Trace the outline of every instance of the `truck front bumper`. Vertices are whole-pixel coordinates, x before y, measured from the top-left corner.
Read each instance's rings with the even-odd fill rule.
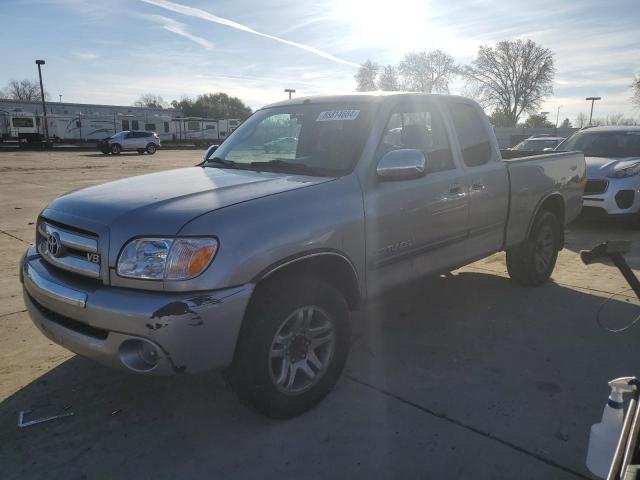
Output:
[[[34,323],[49,339],[74,352],[109,366],[139,373],[162,375],[200,371],[228,366],[232,361],[240,328],[254,285],[248,284],[226,289],[186,293],[156,292],[111,287],[63,273],[52,267],[31,246],[21,263],[21,276],[25,304]]]

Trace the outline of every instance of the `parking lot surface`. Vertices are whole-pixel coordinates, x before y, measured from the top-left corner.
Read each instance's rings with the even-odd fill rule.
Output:
[[[168,378],[145,378],[114,371],[76,356],[46,339],[31,323],[25,311],[18,276],[19,257],[34,238],[34,221],[49,201],[67,191],[123,177],[198,164],[202,151],[162,151],[153,156],[130,154],[113,157],[91,152],[0,152],[0,448],[1,478],[102,478],[304,478],[591,478],[584,465],[590,424],[598,421],[608,393],[607,380],[619,376],[640,374],[637,347],[640,325],[618,334],[607,332],[595,322],[596,309],[611,295],[618,294],[602,309],[602,323],[618,329],[640,312],[639,307],[618,271],[610,265],[582,266],[577,253],[607,239],[640,240],[640,235],[622,224],[577,222],[568,227],[566,247],[561,253],[551,282],[536,289],[521,288],[508,279],[502,253],[446,275],[416,282],[372,302],[356,315],[352,349],[344,374],[333,393],[313,411],[285,422],[266,419],[239,405],[218,373]],[[68,411],[75,415],[28,428],[17,428],[18,413],[30,409],[36,418]],[[640,241],[626,258],[637,272],[640,267]]]

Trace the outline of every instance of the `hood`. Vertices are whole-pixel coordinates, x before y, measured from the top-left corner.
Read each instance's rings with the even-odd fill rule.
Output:
[[[640,161],[640,157],[605,157],[585,156],[585,160],[587,169],[587,179],[602,179],[607,177],[607,175],[617,169],[624,168]]]
[[[279,173],[211,168],[193,167],[133,177],[83,189],[66,194],[53,201],[43,213],[47,218],[80,228],[96,230],[110,229],[112,240],[123,235],[127,238],[140,235],[176,235],[182,226],[199,215],[238,203],[332,180],[332,178],[291,175]]]

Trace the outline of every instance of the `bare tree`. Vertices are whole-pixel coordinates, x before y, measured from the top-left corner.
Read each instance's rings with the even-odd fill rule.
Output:
[[[37,101],[41,100],[41,94],[39,82],[26,79],[21,80],[11,80],[2,92],[2,96],[9,99],[25,101]],[[49,100],[49,94],[45,91],[45,100]]]
[[[632,96],[631,101],[638,107],[640,107],[640,76],[636,76],[633,81],[632,84]]]
[[[378,89],[385,91],[396,91],[400,89],[400,88],[397,70],[393,65],[387,65],[381,70],[378,80]]]
[[[562,123],[561,122],[560,128],[573,128],[573,127],[569,118],[565,118]]]
[[[576,120],[576,127],[581,129],[581,128],[585,127],[588,123],[588,117],[582,112],[577,115]]]
[[[631,126],[636,125],[637,122],[633,118],[625,117],[623,113],[616,113],[608,115],[604,120],[602,124],[608,125],[612,125]]]
[[[377,84],[376,80],[380,66],[368,59],[360,68],[354,77],[357,83],[356,90],[362,92],[377,90]]]
[[[425,51],[419,52],[410,52],[404,55],[404,59],[398,64],[398,69],[402,78],[402,82],[403,88],[408,90],[429,93],[449,93],[449,84],[458,73],[459,69],[456,65],[453,57],[440,50],[436,50],[429,52]]]
[[[464,76],[473,96],[486,107],[492,107],[503,112],[509,118],[512,125],[516,124],[523,113],[531,113],[537,110],[545,96],[552,94],[552,83],[555,72],[552,50],[541,47],[531,40],[499,41],[495,47],[481,46],[476,59],[464,71]]]
[[[147,93],[140,96],[140,98],[133,103],[132,106],[159,109],[165,108],[167,105],[161,96],[149,93]]]

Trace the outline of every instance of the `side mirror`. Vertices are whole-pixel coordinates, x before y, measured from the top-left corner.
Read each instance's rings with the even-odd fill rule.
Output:
[[[384,180],[402,180],[419,178],[425,175],[427,163],[425,156],[422,151],[415,149],[398,149],[386,153],[380,160],[377,167],[377,173],[378,177]]]
[[[218,147],[217,145],[210,145],[205,152],[203,159],[205,161],[207,161],[213,152],[215,152]]]

